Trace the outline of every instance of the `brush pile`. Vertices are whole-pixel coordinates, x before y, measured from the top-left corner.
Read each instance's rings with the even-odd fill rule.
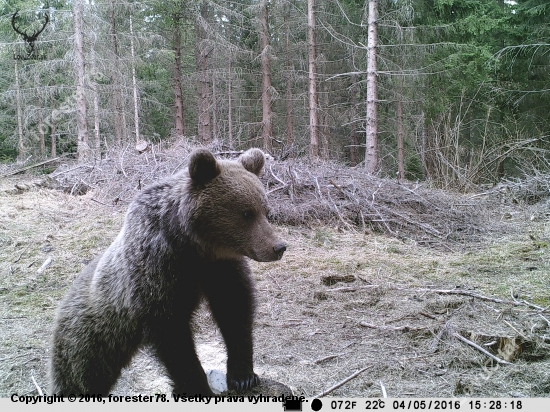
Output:
[[[310,227],[318,225],[328,225],[348,230],[383,233],[403,239],[411,239],[422,244],[439,245],[451,242],[459,243],[467,237],[471,240],[485,232],[480,200],[468,201],[464,196],[430,188],[409,182],[401,182],[369,175],[360,167],[352,168],[325,161],[313,163],[300,159],[282,161],[268,159],[262,180],[266,187],[271,207],[271,220],[278,224]],[[130,148],[109,151],[102,160],[87,164],[64,164],[51,175],[61,189],[75,195],[81,195],[91,191],[93,201],[108,205],[127,204],[144,187],[163,177],[174,173],[184,167],[193,146],[181,140],[168,147],[154,145],[146,152],[140,154]],[[212,146],[211,150],[220,157],[236,157],[240,152],[224,151],[220,147]]]

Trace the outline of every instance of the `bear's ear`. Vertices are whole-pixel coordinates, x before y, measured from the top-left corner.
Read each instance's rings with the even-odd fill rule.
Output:
[[[260,149],[254,148],[248,150],[243,154],[239,158],[239,160],[245,169],[259,176],[262,174],[263,169],[265,162],[265,155]]]
[[[221,172],[220,168],[213,154],[208,149],[197,149],[191,154],[188,167],[190,176],[193,181],[200,184],[205,183],[210,181],[220,174]]]

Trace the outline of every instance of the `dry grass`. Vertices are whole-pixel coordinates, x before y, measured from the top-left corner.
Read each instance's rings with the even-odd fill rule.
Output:
[[[394,237],[342,223],[337,213],[328,222],[321,219],[308,225],[279,225],[279,230],[290,246],[282,261],[271,263],[253,263],[258,299],[255,333],[255,363],[258,373],[286,384],[311,397],[367,365],[370,369],[333,392],[333,396],[380,397],[382,381],[390,397],[472,396],[501,397],[550,395],[549,313],[524,304],[522,300],[546,308],[550,303],[548,276],[550,272],[550,236],[549,205],[541,203],[531,206],[495,203],[494,197],[477,204],[480,199],[447,195],[482,211],[472,227],[484,227],[451,242],[437,239],[442,248],[421,247],[425,233]],[[120,229],[126,203],[112,206],[109,197],[118,192],[121,200],[129,200],[135,188],[120,191],[116,181],[91,184],[85,196],[76,196],[28,184],[28,190],[11,191],[11,187],[25,177],[0,181],[0,395],[36,393],[31,375],[43,389],[47,387],[46,366],[55,307],[85,263],[106,247]],[[120,379],[115,393],[140,393],[169,392],[170,386],[157,362],[144,347]],[[202,307],[196,319],[199,350],[207,368],[224,368],[223,342],[208,312]],[[511,365],[498,365],[488,357],[457,339],[456,332],[502,358],[508,352]],[[321,191],[325,202],[339,191],[328,174],[317,181],[329,182]],[[358,179],[333,170],[340,180],[336,184],[349,194],[354,193],[347,179]],[[433,202],[442,192],[423,191],[422,198]],[[52,264],[39,276],[35,271],[50,256]],[[322,280],[328,276],[349,280],[329,285]],[[473,298],[471,293],[497,298],[509,303]],[[289,180],[275,165],[272,172],[283,181]],[[460,294],[443,294],[435,290],[451,290]],[[273,203],[275,193],[285,193],[282,188],[270,194]],[[435,227],[435,216],[425,223]],[[156,164],[149,153],[150,165]],[[446,221],[447,228],[456,223]]]

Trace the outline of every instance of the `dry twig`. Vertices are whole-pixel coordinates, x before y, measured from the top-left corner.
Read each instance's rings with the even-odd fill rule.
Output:
[[[38,276],[39,275],[42,274],[52,262],[52,258],[51,256],[47,258],[36,272]]]
[[[528,341],[529,339],[522,333],[509,322],[503,319],[503,322],[506,324],[525,340]]]
[[[57,158],[50,159],[31,165],[6,173],[2,175],[0,175],[0,178],[2,178],[18,174],[30,169],[41,166],[51,163],[59,161],[61,158],[59,157],[55,157]]]
[[[343,287],[328,289],[324,291],[326,292],[354,292],[358,290],[362,290],[376,288],[380,286],[378,285],[368,285],[364,286],[359,286]]]
[[[315,360],[314,363],[317,364],[321,363],[325,361],[340,357],[341,356],[344,354],[332,354],[334,355],[329,355],[325,357]]]
[[[387,398],[387,392],[385,387],[382,382],[381,380],[380,383],[382,395],[383,398]]]
[[[407,325],[401,326],[384,326],[376,325],[365,322],[360,322],[359,324],[364,327],[382,330],[395,331],[402,331],[406,332],[415,331],[419,331],[429,329],[428,327],[415,327]]]
[[[327,395],[345,384],[365,371],[371,368],[371,366],[367,366],[357,371],[343,380],[333,386],[322,392],[312,397],[314,398],[318,398],[323,397]]]
[[[38,393],[40,396],[44,396],[44,394],[42,390],[38,384],[37,383],[33,375],[34,374],[31,374],[31,378],[35,387],[36,388]]]
[[[456,332],[451,336],[453,336],[465,343],[469,345],[483,353],[494,360],[498,363],[507,365],[511,363],[501,359],[494,355],[489,352],[480,346],[457,333]]]

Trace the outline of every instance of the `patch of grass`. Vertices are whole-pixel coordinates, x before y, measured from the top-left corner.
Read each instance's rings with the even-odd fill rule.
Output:
[[[466,244],[438,250],[383,235],[366,234],[329,228],[279,227],[278,231],[290,246],[281,261],[266,263],[251,262],[257,289],[257,303],[255,331],[255,365],[258,373],[289,384],[310,395],[325,389],[362,365],[370,367],[367,377],[356,379],[334,392],[334,396],[380,396],[379,387],[369,383],[383,381],[392,396],[452,396],[455,385],[460,379],[480,396],[510,396],[510,390],[524,391],[527,396],[548,395],[548,357],[528,362],[523,360],[509,366],[492,370],[492,379],[484,379],[484,355],[443,335],[437,351],[430,349],[435,336],[448,321],[459,332],[480,331],[496,337],[515,333],[504,321],[531,337],[533,321],[540,321],[539,335],[548,334],[546,323],[540,320],[536,312],[459,295],[445,295],[432,292],[428,288],[471,290],[484,295],[510,300],[510,289],[522,299],[544,306],[550,304],[548,281],[550,262],[547,244],[550,226],[546,225],[530,238],[526,232],[510,231],[508,236]],[[78,198],[55,192],[42,191],[0,197],[0,242],[0,279],[0,358],[9,359],[0,363],[0,396],[15,392],[30,393],[35,390],[29,378],[30,369],[42,387],[47,383],[45,367],[55,309],[86,261],[100,253],[115,237],[122,224],[124,214],[107,207],[103,208],[83,197]],[[164,377],[163,369],[143,357],[146,351],[142,351],[123,375],[117,393],[170,391],[169,382],[155,383],[159,376]],[[202,316],[197,320],[198,340],[223,344],[210,316]],[[331,274],[356,276],[355,282],[326,286],[320,278]],[[44,274],[37,275],[36,270],[49,255],[54,259]],[[330,354],[338,356],[319,363]],[[373,325],[367,329],[361,322]]]
[[[450,267],[459,275],[467,274],[479,289],[496,295],[509,297],[511,292],[518,293],[527,299],[542,305],[550,303],[550,290],[548,286],[548,276],[550,272],[550,263],[547,256],[548,250],[527,238],[519,239],[503,238],[486,247],[460,255],[450,262]]]

